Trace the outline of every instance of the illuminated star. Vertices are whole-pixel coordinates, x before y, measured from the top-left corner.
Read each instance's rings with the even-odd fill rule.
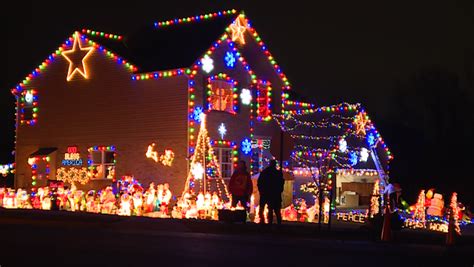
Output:
[[[365,113],[361,112],[360,111],[358,115],[357,113],[355,120],[354,119],[354,123],[356,126],[356,134],[361,134],[365,135],[366,133],[366,127],[369,122],[369,121],[366,116]]]
[[[242,18],[240,15],[230,26],[230,27],[232,34],[232,41],[236,41],[236,40],[241,44],[245,44],[244,34],[247,28],[246,24],[244,25],[242,25]]]
[[[224,124],[225,123],[221,123],[218,129],[219,134],[221,135],[221,139],[224,139],[225,133],[226,135],[227,130]]]
[[[80,38],[78,33],[76,31],[74,41],[73,48],[67,51],[62,52],[63,57],[69,62],[69,66],[67,78],[67,81],[70,81],[76,73],[76,72],[80,74],[85,78],[88,79],[88,75],[86,66],[85,61],[94,49],[93,47],[82,47]]]

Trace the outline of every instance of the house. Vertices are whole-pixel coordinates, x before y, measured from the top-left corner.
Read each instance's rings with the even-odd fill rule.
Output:
[[[223,178],[229,179],[237,160],[242,159],[247,162],[252,174],[258,174],[272,156],[272,145],[278,138],[280,132],[279,121],[274,115],[304,112],[313,114],[316,109],[312,104],[299,104],[289,99],[290,84],[287,78],[246,16],[233,9],[220,12],[157,22],[125,36],[84,29],[75,32],[37,68],[12,90],[17,102],[15,173],[15,187],[30,188],[43,186],[66,175],[84,183],[77,185],[83,189],[100,189],[127,175],[134,175],[142,184],[167,182],[175,193],[182,192],[190,169],[190,160],[195,151],[202,112],[207,114],[207,128]],[[292,163],[293,174],[297,176],[297,164]],[[293,188],[287,186],[286,195],[292,195]],[[314,117],[315,123],[322,118]]]
[[[252,166],[258,166],[259,152],[251,153],[251,145],[266,144],[277,126],[270,115],[281,112],[282,102],[290,86],[286,77],[245,15],[234,10],[228,10],[204,15],[157,22],[127,36],[111,34],[84,29],[73,34],[37,68],[11,91],[17,98],[16,161],[15,187],[29,188],[43,186],[63,175],[91,178],[87,183],[79,186],[85,190],[103,188],[124,175],[133,174],[142,184],[167,182],[175,192],[181,192],[189,169],[189,158],[194,153],[201,112],[207,113],[207,127],[224,178],[229,178],[238,158],[244,159]],[[252,162],[252,154],[257,162]]]

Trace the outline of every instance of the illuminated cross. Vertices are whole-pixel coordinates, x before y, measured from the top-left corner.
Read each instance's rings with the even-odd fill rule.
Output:
[[[94,49],[93,47],[82,47],[81,44],[80,36],[78,32],[76,32],[72,49],[62,52],[63,57],[69,62],[69,66],[67,78],[67,81],[70,81],[76,73],[81,74],[84,78],[88,79],[88,74],[86,66],[85,61]]]
[[[240,15],[230,26],[232,37],[232,41],[236,41],[236,40],[241,44],[245,44],[245,41],[244,34],[247,28],[247,25],[244,18],[243,19]],[[244,26],[242,23],[242,19],[244,20]]]
[[[364,112],[359,112],[356,116],[354,123],[356,126],[356,134],[361,134],[366,135],[366,127],[369,122],[370,122],[367,118]]]

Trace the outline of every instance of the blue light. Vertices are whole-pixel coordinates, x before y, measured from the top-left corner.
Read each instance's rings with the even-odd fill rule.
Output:
[[[203,108],[199,106],[196,106],[193,112],[192,117],[194,120],[200,123],[201,121],[201,115],[203,112]]]
[[[370,144],[368,145],[372,147],[375,143],[375,137],[373,133],[371,131],[367,136],[367,143]]]
[[[350,151],[349,158],[350,156],[349,161],[351,165],[352,166],[356,165],[358,162],[358,158],[356,153],[355,152],[351,152]]]
[[[229,51],[228,52],[227,51],[224,59],[225,59],[226,66],[230,68],[234,68],[236,61],[236,59],[233,53]]]
[[[241,148],[242,152],[246,155],[250,154],[251,150],[251,141],[247,138],[245,138],[241,143]]]

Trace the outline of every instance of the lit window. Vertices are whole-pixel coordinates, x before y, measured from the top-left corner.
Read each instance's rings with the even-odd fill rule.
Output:
[[[260,81],[259,82],[257,86],[257,97],[256,101],[257,107],[257,119],[260,120],[264,120],[266,121],[271,119],[271,91],[270,82]]]
[[[232,175],[233,171],[232,152],[232,148],[215,147],[214,150],[217,159],[219,164],[222,176],[222,178],[226,179],[230,179]]]
[[[115,152],[111,150],[103,149],[95,150],[90,148],[89,153],[89,168],[92,174],[92,179],[113,179],[115,175]]]
[[[223,111],[227,112],[232,113],[234,112],[233,105],[233,87],[232,83],[226,81],[218,80],[212,80],[210,83],[211,87],[209,99],[209,109],[212,110]]]
[[[30,90],[26,90],[22,91],[21,96],[19,100],[20,108],[20,124],[34,125],[37,121],[38,104],[37,97],[37,92],[34,88]]]

